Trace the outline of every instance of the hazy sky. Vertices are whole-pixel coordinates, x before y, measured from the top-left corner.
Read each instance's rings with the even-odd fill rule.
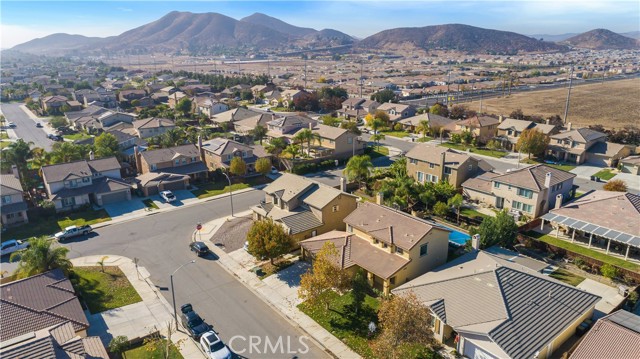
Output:
[[[51,1],[1,0],[0,5],[0,48],[8,48],[31,39],[55,33],[67,33],[101,37],[118,35],[125,31],[158,19],[171,11],[216,12],[238,19],[256,12],[261,12],[297,26],[310,27],[318,29],[331,28],[362,38],[382,30],[397,27],[411,27],[453,23],[459,23],[526,34],[556,34],[587,31],[596,28],[606,28],[616,32],[640,31],[640,1],[635,0],[585,1],[572,0],[508,1],[398,1],[394,0],[380,1],[203,1]]]

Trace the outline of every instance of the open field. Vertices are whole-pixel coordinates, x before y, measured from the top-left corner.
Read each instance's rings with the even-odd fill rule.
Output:
[[[585,127],[591,125],[600,124],[608,128],[620,128],[626,125],[637,125],[637,120],[640,116],[640,79],[623,80],[574,86],[571,93],[568,121],[575,125]],[[514,110],[520,108],[525,115],[540,115],[546,117],[557,114],[563,117],[567,92],[567,88],[554,89],[515,94],[508,97],[487,99],[483,101],[483,112],[507,116]],[[464,103],[476,111],[479,107],[479,100],[469,103]]]

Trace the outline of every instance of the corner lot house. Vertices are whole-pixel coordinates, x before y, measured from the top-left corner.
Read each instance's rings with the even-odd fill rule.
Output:
[[[547,359],[573,334],[580,323],[592,317],[595,305],[601,298],[545,276],[529,267],[532,260],[522,261],[514,251],[511,257],[499,255],[484,251],[475,251],[466,254],[411,281],[393,290],[397,296],[412,292],[432,311],[434,339],[443,342],[454,337],[457,352],[468,358],[504,359],[508,358],[519,359]]]
[[[181,146],[142,152],[135,152],[137,170],[140,175],[136,179],[138,186],[146,196],[157,193],[163,190],[178,190],[187,189],[190,182],[204,180],[207,178],[208,170],[206,165],[201,161],[200,154],[196,146],[191,144]]]
[[[263,158],[271,158],[271,155],[266,152],[263,147],[258,145],[252,146],[247,145],[228,139],[216,138],[204,142],[199,146],[202,157],[208,169],[213,171],[219,168],[226,170],[230,167],[231,161],[234,157],[241,157],[247,166],[247,175],[255,174],[255,164],[258,159]]]
[[[387,294],[395,287],[421,275],[445,263],[447,258],[449,231],[431,224],[416,217],[380,205],[364,202],[345,218],[346,231],[333,231],[302,241],[303,256],[314,256],[327,241],[333,242],[339,253],[336,263],[343,269],[353,270],[360,268],[365,270],[370,285]]]
[[[419,144],[413,148],[406,154],[407,160],[407,174],[420,183],[431,182],[437,183],[441,180],[447,180],[454,188],[459,188],[463,182],[470,178],[475,176],[483,170],[479,166],[479,160],[465,154],[457,152],[453,150],[428,144]]]
[[[344,218],[356,208],[357,197],[343,191],[301,176],[285,173],[263,189],[265,193],[265,200],[252,207],[254,221],[270,217],[275,222],[281,224],[294,240],[298,241],[334,230],[345,230]]]
[[[501,175],[490,172],[484,173],[477,177],[469,179],[462,184],[464,196],[473,201],[477,201],[499,209],[506,208],[520,211],[525,215],[534,218],[546,213],[556,205],[557,201],[564,202],[573,196],[573,180],[577,175],[540,164],[509,172]]]
[[[27,204],[24,200],[24,198],[22,186],[17,174],[17,170],[16,168],[13,174],[4,174],[0,175],[0,184],[1,190],[0,194],[1,198],[1,222],[4,226],[13,224],[28,223],[27,210]]]
[[[403,119],[416,115],[416,108],[411,105],[401,104],[388,102],[379,105],[376,109],[376,111],[382,111],[388,114],[390,122],[396,122]]]
[[[54,202],[56,211],[65,211],[75,209],[93,203],[99,206],[120,201],[131,200],[130,185],[121,179],[121,166],[115,157],[93,160],[84,160],[42,167],[43,180],[49,199]]]

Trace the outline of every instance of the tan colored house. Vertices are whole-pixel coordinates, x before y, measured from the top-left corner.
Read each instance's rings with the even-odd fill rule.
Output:
[[[24,200],[23,188],[19,178],[17,168],[13,165],[13,173],[0,175],[1,218],[1,222],[3,226],[21,223],[28,223],[27,208],[27,204]]]
[[[334,231],[302,241],[303,256],[314,256],[327,241],[332,241],[340,253],[336,263],[344,269],[361,268],[366,271],[370,285],[386,294],[392,289],[413,279],[445,263],[447,258],[449,230],[436,226],[416,217],[373,203],[363,202],[349,215],[345,218],[346,231]]]
[[[390,122],[396,122],[403,119],[414,116],[417,110],[413,105],[402,104],[396,103],[388,102],[379,105],[376,109],[376,111],[382,111],[388,114]]]
[[[519,138],[524,130],[538,130],[548,137],[558,132],[558,127],[548,124],[541,124],[531,121],[521,120],[508,118],[503,120],[502,120],[498,126],[497,134],[496,138],[500,140],[504,148],[508,150],[514,150]]]
[[[133,127],[136,133],[139,138],[147,138],[152,137],[159,136],[170,130],[175,129],[175,125],[174,121],[169,119],[163,118],[157,118],[153,117],[148,119],[138,120],[133,122]]]
[[[366,146],[366,141],[359,140],[358,136],[347,130],[337,127],[320,124],[316,124],[311,128],[313,133],[319,136],[319,141],[312,142],[310,151],[312,156],[319,157],[325,157],[329,156],[337,158],[344,158],[363,153]]]
[[[298,241],[334,230],[345,230],[344,218],[352,212],[357,207],[357,197],[343,191],[309,179],[305,177],[284,173],[282,175],[263,189],[265,193],[265,200],[252,208],[254,221],[269,218],[282,225],[294,240]]]
[[[454,133],[470,132],[476,140],[481,143],[485,143],[492,139],[496,135],[499,122],[499,120],[492,117],[484,116],[474,116],[474,117],[456,122],[453,132]]]
[[[209,170],[213,171],[219,168],[226,171],[230,168],[231,160],[235,157],[241,157],[247,166],[247,176],[256,175],[255,164],[259,158],[267,158],[271,159],[271,154],[267,153],[264,147],[257,145],[251,146],[228,139],[216,138],[204,142],[200,145],[201,157]]]
[[[65,96],[55,95],[53,96],[48,96],[40,98],[41,106],[42,110],[48,113],[55,113],[62,114],[62,106],[68,106],[68,100]]]
[[[406,155],[407,159],[407,174],[420,183],[431,182],[435,183],[445,179],[447,181],[456,188],[460,188],[463,182],[483,171],[484,170],[478,166],[481,161],[466,154],[460,153],[448,148],[436,146],[428,144],[419,144],[411,149]]]
[[[633,358],[638,356],[638,350],[640,347],[640,316],[622,309],[617,311],[598,320],[584,337],[569,357],[569,359],[617,358]]]
[[[215,115],[229,110],[229,106],[209,96],[196,96],[193,101],[193,105],[195,109],[195,113],[199,115],[204,115],[210,118]]]
[[[574,130],[571,129],[571,124],[568,124],[568,131],[562,132],[551,136],[549,145],[547,151],[547,155],[554,157],[557,161],[579,164],[584,163],[587,159],[587,150],[599,142],[606,142],[606,134],[586,128],[582,128]]]
[[[519,211],[530,217],[536,218],[546,213],[555,206],[557,201],[563,202],[572,198],[574,193],[573,184],[574,174],[541,164],[538,164],[509,172],[501,175],[490,172],[469,179],[462,184],[463,194],[466,198],[500,209],[505,208]]]
[[[602,298],[561,282],[540,273],[548,265],[503,249],[492,247],[484,251],[473,251],[451,261],[393,290],[395,295],[415,294],[420,302],[431,310],[434,338],[441,343],[453,339],[456,351],[466,358],[502,359],[546,359],[555,354],[562,344],[574,335],[578,326],[585,320],[591,318],[596,304]]]
[[[415,132],[417,127],[420,126],[421,121],[427,121],[430,129],[434,130],[439,132],[439,129],[443,128],[445,129],[452,126],[457,121],[439,115],[433,114],[427,112],[422,114],[413,116],[400,120],[399,123],[403,125],[403,129],[411,132]]]
[[[620,160],[621,168],[622,168],[621,172],[626,173],[630,173],[636,175],[640,175],[640,156],[631,156]]]
[[[185,145],[142,152],[137,154],[138,172],[143,174],[151,172],[161,172],[190,175],[194,179],[199,179],[205,177],[208,170],[201,160],[199,152],[196,146],[192,144]]]
[[[360,119],[364,118],[368,114],[373,114],[380,104],[376,101],[362,98],[349,98],[342,102],[342,109],[337,110],[337,114],[344,117],[348,119]]]

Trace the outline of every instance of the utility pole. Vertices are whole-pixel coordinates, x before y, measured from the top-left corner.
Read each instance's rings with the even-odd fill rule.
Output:
[[[448,71],[447,88],[447,93],[446,104],[448,107],[449,103],[450,85],[451,67],[448,59],[449,66],[448,67]]]
[[[479,114],[483,113],[482,112],[482,107],[483,103],[482,105],[483,97],[483,89],[481,89],[480,92],[480,107]]]
[[[512,78],[510,68],[508,71],[509,88],[508,86],[508,96],[512,95],[511,94]]]
[[[267,61],[268,69],[268,73],[269,81],[271,82],[270,66],[270,60]]]
[[[572,86],[572,80],[574,68],[571,65],[571,69],[569,77],[569,86],[568,91],[565,108],[563,121],[565,125],[567,124],[567,120],[569,107],[570,101],[570,97]]]
[[[304,88],[306,91],[307,85],[307,59],[305,56],[304,65]]]
[[[363,96],[363,81],[364,83],[363,74],[363,61],[361,61],[360,64],[360,97],[362,100]]]

